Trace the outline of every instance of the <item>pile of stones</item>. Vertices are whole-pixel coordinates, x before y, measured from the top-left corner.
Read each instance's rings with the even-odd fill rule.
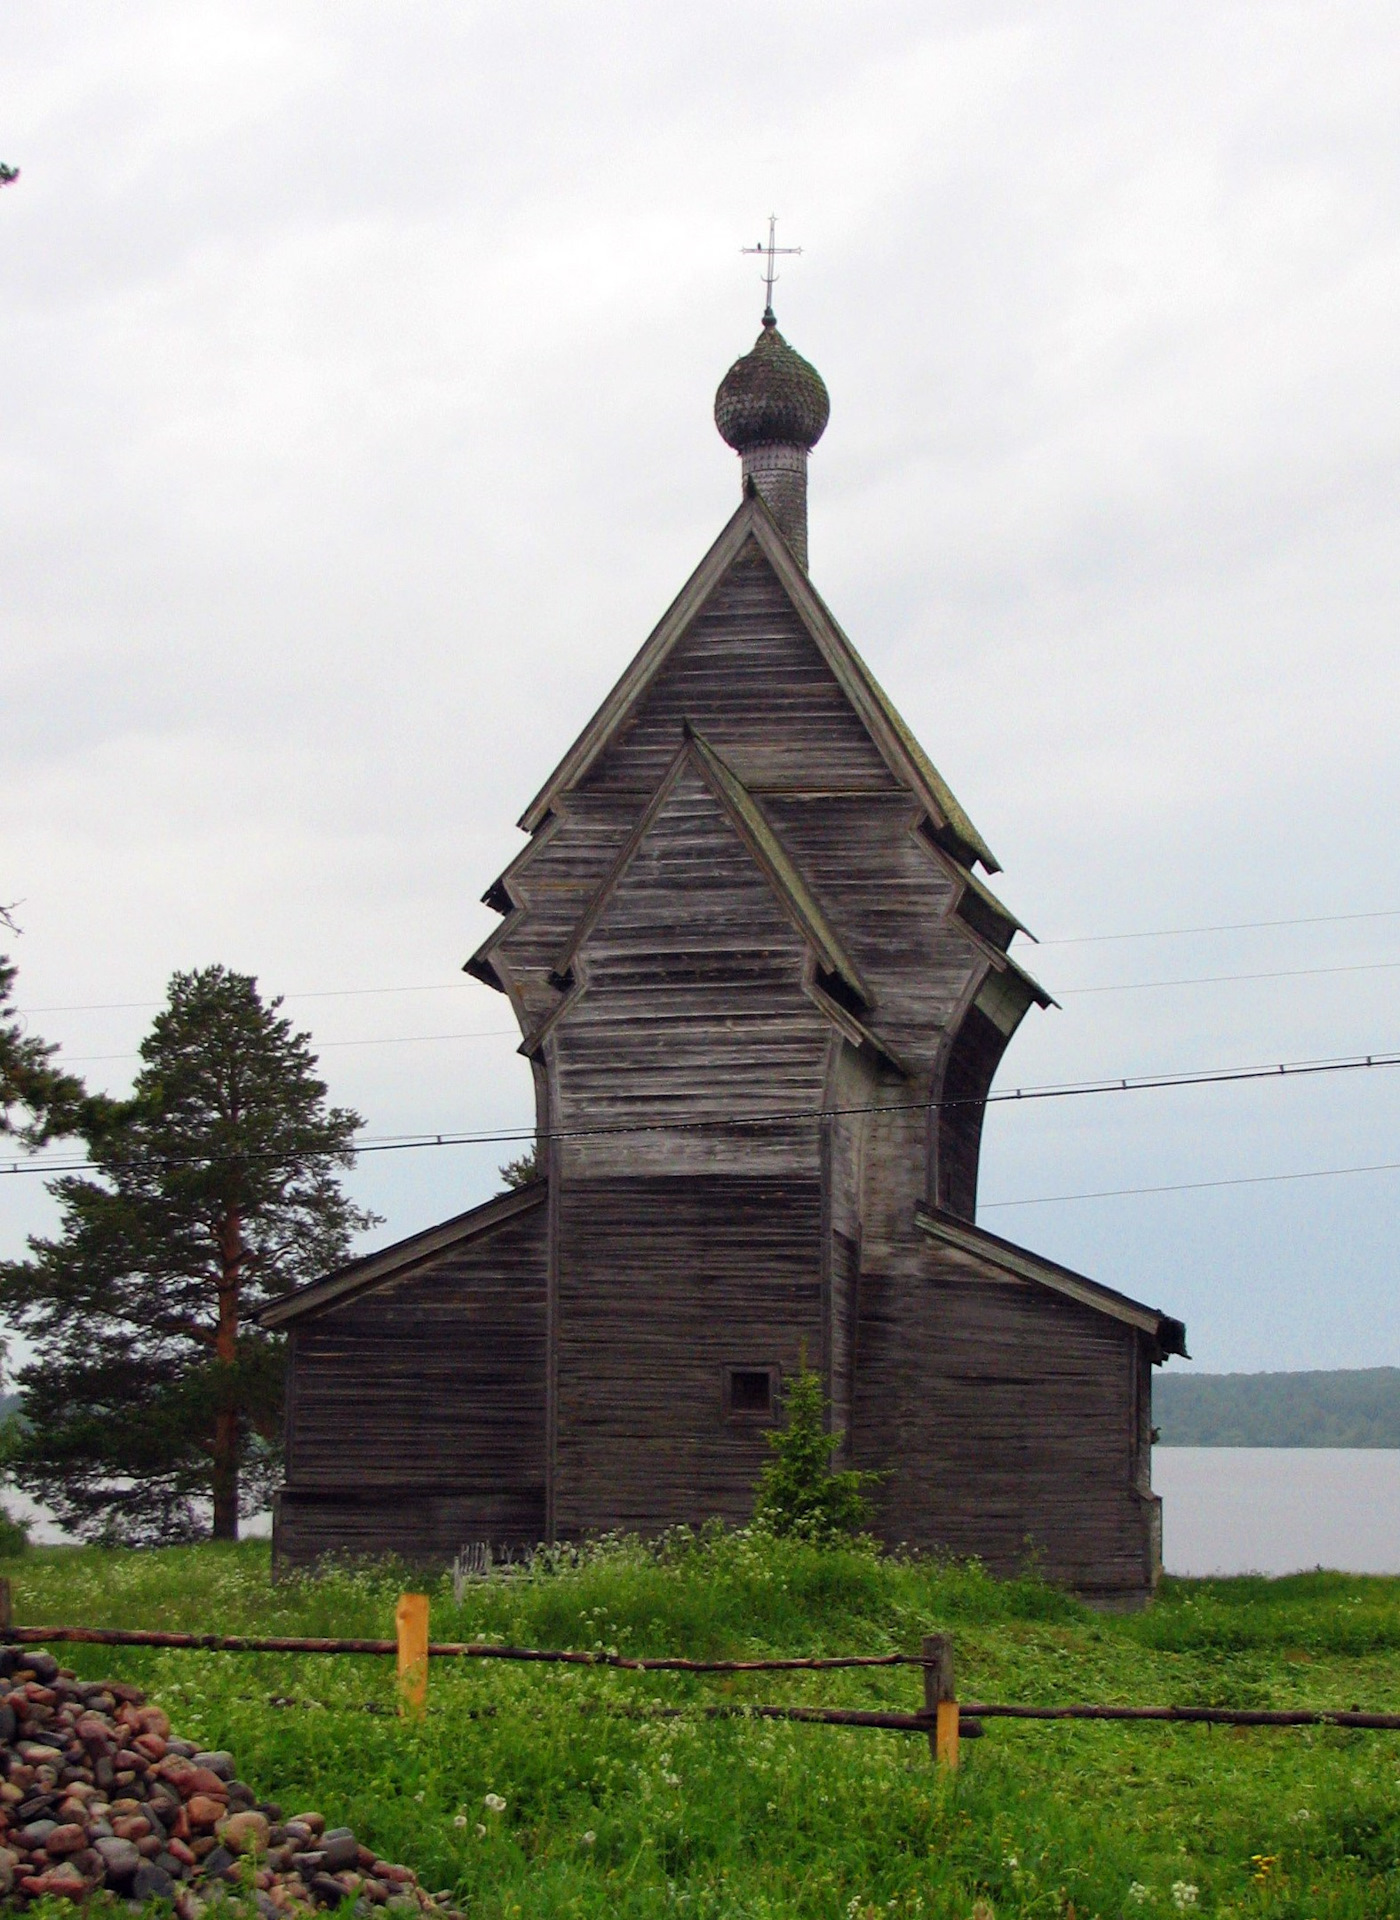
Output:
[[[0,1900],[19,1905],[46,1894],[81,1900],[105,1887],[138,1905],[156,1896],[170,1899],[181,1920],[196,1920],[217,1897],[256,1907],[263,1920],[280,1920],[353,1901],[362,1919],[380,1908],[405,1920],[454,1920],[446,1894],[428,1895],[409,1868],[382,1860],[347,1828],[330,1829],[317,1811],[288,1818],[237,1778],[233,1756],[174,1737],[167,1716],[135,1687],[115,1682],[81,1682],[46,1652],[0,1646]]]

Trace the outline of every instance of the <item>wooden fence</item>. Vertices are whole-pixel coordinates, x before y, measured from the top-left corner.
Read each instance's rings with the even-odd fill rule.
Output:
[[[981,1737],[985,1719],[1170,1722],[1255,1727],[1334,1726],[1344,1728],[1400,1731],[1400,1714],[1344,1710],[1076,1704],[1042,1706],[958,1701],[952,1638],[946,1634],[925,1635],[920,1654],[847,1655],[735,1660],[698,1660],[680,1657],[630,1657],[604,1651],[529,1648],[483,1642],[432,1642],[429,1638],[429,1601],[425,1595],[404,1593],[396,1606],[396,1639],[370,1639],[202,1634],[154,1630],[12,1625],[9,1582],[0,1580],[0,1641],[12,1645],[86,1644],[245,1653],[394,1656],[397,1660],[399,1713],[417,1719],[427,1713],[429,1662],[449,1658],[524,1662],[647,1672],[734,1674],[918,1667],[923,1675],[923,1706],[917,1711],[739,1703],[682,1708],[635,1708],[631,1712],[669,1716],[691,1712],[710,1718],[744,1717],[916,1733],[927,1737],[934,1762],[951,1770],[958,1766],[961,1739]]]

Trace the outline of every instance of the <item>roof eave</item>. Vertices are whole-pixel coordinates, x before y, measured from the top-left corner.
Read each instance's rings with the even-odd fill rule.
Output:
[[[916,1212],[916,1224],[932,1238],[972,1254],[1017,1277],[1031,1281],[1132,1326],[1154,1339],[1163,1358],[1174,1353],[1186,1357],[1184,1323],[1068,1268],[1063,1267],[939,1208],[924,1208]]]
[[[543,1202],[547,1196],[548,1180],[541,1179],[492,1198],[465,1213],[334,1270],[266,1306],[256,1316],[258,1324],[268,1331],[279,1331],[306,1316],[340,1303],[387,1281],[418,1262],[459,1243],[477,1238]]]

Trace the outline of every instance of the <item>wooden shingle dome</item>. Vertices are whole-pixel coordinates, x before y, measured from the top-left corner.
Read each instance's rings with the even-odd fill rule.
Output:
[[[830,408],[829,394],[820,373],[786,342],[770,309],[765,312],[762,329],[752,350],[733,364],[717,389],[714,410],[717,428],[727,444],[741,453],[757,445],[790,445],[809,450],[816,445],[828,423]]]

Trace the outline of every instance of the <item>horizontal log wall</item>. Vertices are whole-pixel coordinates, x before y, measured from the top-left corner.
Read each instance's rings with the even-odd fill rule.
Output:
[[[294,1564],[331,1550],[445,1558],[470,1539],[533,1546],[544,1532],[546,1319],[545,1292],[547,1213],[543,1205],[509,1219],[493,1231],[427,1259],[407,1275],[302,1321],[294,1332],[286,1484],[275,1540],[279,1559]]]
[[[652,1534],[680,1522],[699,1525],[714,1514],[736,1524],[751,1515],[755,1481],[769,1452],[764,1436],[770,1420],[724,1411],[724,1368],[775,1365],[790,1374],[805,1343],[810,1358],[820,1351],[822,1323],[820,1181],[698,1176],[579,1182],[564,1188],[559,1201],[556,1524],[563,1537],[621,1527]]]
[[[1046,1577],[1105,1600],[1141,1597],[1148,1587],[1150,1513],[1135,1486],[1133,1381],[1140,1337],[1133,1329],[1044,1289],[979,1267],[969,1258],[931,1245],[921,1279],[864,1273],[861,1278],[860,1369],[855,1426],[859,1462],[891,1473],[878,1498],[881,1532],[891,1541],[980,1559],[1002,1577],[1035,1565]]]
[[[821,1105],[833,1029],[802,987],[810,953],[726,812],[696,772],[684,772],[611,892],[578,957],[580,989],[561,1014],[549,1042],[556,1128],[666,1125],[766,1113],[817,1113]],[[715,1134],[674,1130],[606,1138],[565,1138],[561,1146],[563,1178],[596,1179],[609,1172],[818,1171],[816,1124]]]
[[[764,558],[752,544],[739,557],[670,654],[630,717],[581,782],[585,791],[630,792],[649,798],[676,752],[686,720],[701,728],[744,783],[752,788],[892,791],[897,783]]]

